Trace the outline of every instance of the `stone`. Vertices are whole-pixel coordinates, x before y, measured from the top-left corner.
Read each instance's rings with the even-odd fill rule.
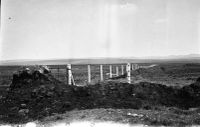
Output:
[[[19,107],[13,107],[9,110],[12,111],[18,111],[19,109]]]
[[[25,104],[21,104],[21,107],[24,108],[28,105]]]
[[[28,112],[29,114],[29,109],[21,109],[18,111],[19,115],[25,116]]]

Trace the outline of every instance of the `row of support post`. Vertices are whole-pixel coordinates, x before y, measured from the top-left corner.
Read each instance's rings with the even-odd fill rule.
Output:
[[[132,64],[131,69],[131,70],[135,70],[141,68],[137,65],[139,64]]]
[[[126,66],[127,79],[128,81],[126,82],[131,83],[131,65],[129,62]],[[109,78],[112,78],[114,76],[112,75],[119,76],[119,68],[120,67],[116,66],[116,74],[113,74],[112,71],[112,65],[109,65]],[[103,65],[100,65],[100,81],[103,81],[104,80],[103,73]],[[91,69],[89,64],[88,67],[88,83],[91,83]],[[124,72],[124,65],[121,65],[121,73],[123,76]]]
[[[67,83],[70,85],[75,85],[75,84],[72,73],[71,68],[71,64],[69,64],[68,63],[66,72],[68,81]],[[127,63],[126,68],[127,78],[127,82],[130,83],[131,83],[131,67],[133,70],[133,65],[132,68],[130,63]],[[91,83],[91,69],[90,65],[87,65],[88,75],[88,83]],[[104,80],[103,73],[103,65],[100,65],[100,81],[103,81]],[[109,72],[110,70],[109,74],[109,78],[112,78],[114,74],[112,74],[112,65],[109,66]],[[120,67],[116,66],[116,72],[115,76],[119,76],[119,68]],[[121,73],[122,75],[125,74],[124,71],[124,65],[121,65]]]

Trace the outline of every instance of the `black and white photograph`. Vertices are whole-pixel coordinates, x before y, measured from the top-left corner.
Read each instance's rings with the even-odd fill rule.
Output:
[[[0,116],[0,127],[149,127],[162,126],[182,127],[187,126],[196,127],[200,126],[200,0],[0,0]]]

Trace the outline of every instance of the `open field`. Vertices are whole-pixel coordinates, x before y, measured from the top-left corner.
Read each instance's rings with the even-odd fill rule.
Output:
[[[170,63],[172,64],[167,63],[163,63],[161,64],[157,64],[159,65],[152,68],[146,69],[140,69],[132,72],[132,77],[133,82],[145,81],[150,82],[157,83],[169,86],[180,87],[187,85],[189,85],[195,81],[200,75],[200,64],[192,63]]]
[[[159,65],[148,69],[142,68],[139,69],[131,72],[132,83],[136,83],[142,81],[146,81],[151,82],[158,83],[170,86],[183,86],[188,85],[195,81],[200,75],[200,63],[138,63],[140,66],[156,64]],[[72,65],[72,71],[76,85],[86,85],[88,79],[87,64],[81,65],[83,64],[78,64],[80,65]],[[0,85],[9,85],[11,82],[13,73],[16,72],[21,68],[24,66],[0,66]],[[50,68],[60,68],[58,73],[58,69],[52,69],[52,73],[57,79],[61,81],[66,82],[66,65],[49,65]],[[100,80],[100,75],[99,64],[92,64],[91,67],[91,79],[93,84],[99,82]],[[109,75],[108,76],[109,71],[109,66],[110,64],[103,64],[103,71],[104,79],[108,81]],[[111,64],[113,69],[112,71],[114,75],[116,72],[115,67],[118,66],[119,68],[119,74],[121,74],[121,65],[126,65],[125,63],[123,64]]]
[[[21,68],[20,66],[0,66],[1,73],[0,77],[1,91],[1,108],[0,112],[1,119],[1,123],[6,122],[21,123],[38,120],[44,125],[47,126],[52,122],[63,121],[67,124],[75,120],[82,121],[90,121],[111,122],[123,124],[129,123],[131,125],[141,124],[142,125],[168,125],[172,126],[195,125],[199,125],[200,119],[200,102],[199,97],[200,83],[198,78],[200,77],[200,63],[138,63],[142,66],[155,64],[158,65],[151,68],[142,68],[131,71],[131,76],[132,84],[126,84],[126,78],[108,79],[109,65],[107,64],[104,65],[104,82],[99,82],[99,64],[91,65],[92,79],[90,86],[87,82],[87,65],[72,65],[72,71],[76,84],[83,86],[84,87],[67,86],[65,80],[65,70],[60,70],[58,75],[56,75],[57,70],[52,71],[52,77],[47,75],[48,80],[42,78],[36,81],[32,79],[22,79],[17,83],[12,83],[10,76]],[[29,109],[29,113],[24,116],[17,115],[20,110],[22,104],[27,109]],[[64,68],[63,65],[51,65],[50,68]],[[115,73],[115,66],[119,66],[122,64],[113,64],[113,73]],[[4,98],[9,101],[4,106]],[[19,88],[14,85],[22,85]],[[11,88],[7,87],[12,84]],[[121,72],[119,67],[119,74]],[[7,115],[5,118],[5,112]],[[32,95],[34,91],[34,96]]]

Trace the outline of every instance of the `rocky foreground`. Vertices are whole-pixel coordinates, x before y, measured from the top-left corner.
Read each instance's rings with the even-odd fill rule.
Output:
[[[1,107],[0,111],[1,121],[5,122],[14,123],[25,122],[29,121],[38,120],[52,115],[65,113],[66,111],[77,110],[101,108],[114,109],[138,109],[153,110],[157,111],[161,110],[161,107],[176,107],[178,111],[190,109],[195,109],[195,112],[200,112],[198,108],[200,105],[200,82],[199,78],[195,83],[181,88],[177,88],[169,87],[164,85],[145,82],[141,82],[136,84],[130,84],[111,81],[109,82],[103,82],[92,85],[82,87],[74,86],[70,86],[63,83],[59,81],[53,77],[48,69],[41,67],[42,68],[24,69],[13,75],[13,80],[6,97],[0,100],[1,102]],[[196,124],[200,124],[197,119]]]

